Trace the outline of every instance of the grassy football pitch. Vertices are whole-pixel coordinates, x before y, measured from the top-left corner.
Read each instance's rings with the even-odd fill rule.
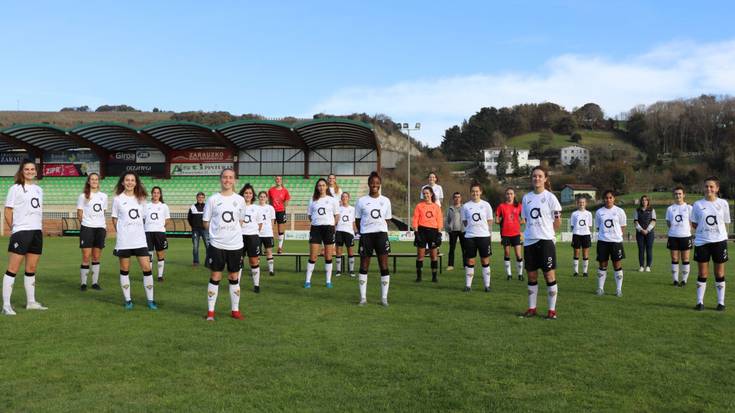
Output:
[[[703,312],[695,312],[696,265],[685,289],[671,286],[669,257],[663,243],[656,243],[653,273],[638,273],[636,245],[626,244],[624,297],[614,297],[614,279],[609,272],[605,297],[596,297],[595,264],[588,279],[571,277],[571,247],[558,243],[559,276],[558,321],[519,318],[527,303],[526,282],[505,280],[499,243],[493,244],[493,292],[484,294],[478,267],[472,294],[463,293],[464,275],[461,269],[442,273],[438,285],[427,281],[429,270],[426,263],[423,283],[416,285],[413,259],[402,259],[391,281],[390,308],[380,307],[377,262],[371,264],[367,307],[357,307],[358,289],[356,278],[336,277],[334,290],[324,288],[322,260],[318,263],[311,290],[302,289],[303,275],[295,273],[293,258],[276,258],[276,277],[261,276],[261,294],[253,294],[249,277],[243,276],[241,308],[247,320],[230,320],[226,281],[220,285],[217,322],[205,323],[207,269],[191,267],[190,240],[171,239],[164,284],[156,283],[157,312],[146,309],[141,274],[136,264],[131,271],[134,311],[123,310],[116,261],[109,246],[103,253],[101,291],[79,291],[77,238],[47,238],[37,277],[37,299],[50,309],[45,312],[26,311],[22,277],[19,273],[12,300],[19,315],[0,318],[0,411],[600,411],[735,411],[735,394],[732,389],[735,360],[735,305],[723,313],[715,311],[715,288],[710,278]],[[546,290],[541,282],[538,313],[546,313]],[[287,251],[306,251],[306,243],[287,242]],[[393,243],[394,251],[412,251],[410,243]],[[733,266],[728,264],[728,276],[733,280]]]

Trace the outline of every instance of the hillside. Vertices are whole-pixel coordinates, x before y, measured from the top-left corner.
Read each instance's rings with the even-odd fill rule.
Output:
[[[582,135],[582,139],[578,144],[590,149],[597,147],[606,148],[610,150],[625,150],[635,154],[641,151],[638,148],[623,140],[612,131],[600,130],[591,130],[583,129],[576,132]],[[533,142],[538,141],[542,134],[541,132],[533,132],[515,136],[507,140],[507,146],[522,149],[530,149]],[[570,139],[568,135],[554,134],[551,142],[544,147],[557,149],[574,144]]]
[[[17,124],[40,123],[46,123],[64,128],[70,128],[83,123],[88,123],[105,121],[122,123],[137,127],[152,123],[171,119],[173,112],[56,112],[24,111],[0,111],[0,128],[4,128]]]

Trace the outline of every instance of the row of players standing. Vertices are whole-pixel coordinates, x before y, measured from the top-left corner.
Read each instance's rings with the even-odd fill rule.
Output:
[[[27,309],[46,309],[35,300],[35,269],[42,250],[42,190],[35,184],[36,168],[34,162],[22,162],[6,200],[5,218],[12,231],[9,247],[9,265],[3,280],[3,313],[15,315],[9,301],[16,274],[22,261],[26,260]],[[555,318],[556,284],[554,271],[556,264],[554,238],[559,225],[561,209],[554,195],[547,190],[549,185],[547,171],[539,167],[532,171],[533,192],[523,197],[523,216],[527,224],[524,242],[524,253],[529,279],[529,308],[526,315],[534,315],[537,290],[537,272],[541,269],[547,281],[549,300],[549,318]],[[153,280],[150,266],[151,260],[143,258],[149,255],[151,240],[161,261],[159,252],[166,249],[165,232],[161,231],[163,239],[144,235],[145,247],[141,246],[141,228],[145,230],[145,219],[141,217],[141,211],[149,211],[151,215],[148,219],[153,221],[153,214],[168,215],[154,208],[145,208],[146,193],[137,175],[128,173],[121,176],[116,187],[117,196],[113,204],[113,223],[119,233],[114,254],[120,258],[120,274],[126,308],[133,308],[129,297],[129,258],[136,255],[144,275],[144,283],[149,309],[157,308],[153,296]],[[690,221],[697,231],[695,257],[699,264],[699,271],[696,309],[703,309],[703,299],[710,257],[715,263],[715,274],[718,297],[718,309],[724,309],[724,264],[727,260],[727,235],[725,225],[730,222],[728,203],[718,198],[719,181],[712,177],[705,180],[705,199],[696,202]],[[378,237],[371,237],[366,249],[361,239],[361,303],[366,302],[363,288],[367,279],[366,265],[375,249],[381,269],[382,301],[386,306],[389,277],[387,270],[387,257],[390,247],[387,237],[387,221],[390,217],[390,201],[380,195],[380,177],[374,174],[369,179],[370,198],[387,208],[384,213],[373,208],[364,216],[362,207],[356,215],[357,233],[371,234],[360,226],[360,217],[372,218],[373,223],[379,222]],[[624,212],[614,205],[614,195],[609,191],[604,195],[607,213],[617,215],[598,221],[598,230],[609,231],[621,240],[605,241],[602,233],[599,240],[611,245],[598,243],[599,278],[604,286],[607,257],[611,258],[616,268],[616,277],[622,284],[622,267],[618,278],[617,266],[624,255],[622,247],[622,232],[625,222]],[[468,278],[471,282],[469,270],[474,263],[474,251],[489,262],[489,225],[492,219],[492,209],[480,203],[481,187],[472,185],[473,202],[484,209],[485,217],[480,213],[464,211],[465,225],[471,222],[484,226],[482,236],[468,237],[475,248],[471,257],[467,254]],[[93,202],[92,195],[99,196],[99,176],[92,175],[88,178],[84,194],[80,196],[81,216],[84,220],[84,209],[89,208],[88,215],[103,213],[105,202]],[[104,228],[96,228],[80,237],[80,246],[83,251],[83,260],[91,255],[94,260],[104,246]],[[228,223],[236,219],[244,241],[239,251],[246,251],[251,259],[251,272],[258,268],[250,250],[257,250],[261,243],[246,242],[248,236],[260,236],[247,233],[245,214],[241,221],[231,212]],[[228,192],[225,182],[231,180],[229,192],[234,184],[234,170],[224,170],[221,176],[222,192]],[[315,190],[315,201],[326,197],[326,182],[319,181]],[[252,205],[254,190],[245,186],[241,192],[248,198],[248,204]],[[426,205],[436,200],[433,190],[423,191]],[[231,269],[230,255],[220,260],[219,267]],[[163,204],[159,187],[153,196],[154,204]],[[207,260],[210,265],[223,256],[216,254]],[[240,267],[238,269],[236,292],[239,300]],[[208,221],[204,220],[210,236],[214,235]],[[482,256],[485,244],[487,238],[487,257]],[[685,219],[678,214],[673,221],[680,222]],[[319,224],[311,236],[319,235]],[[99,266],[98,261],[93,261],[93,279],[95,262]],[[605,255],[604,266],[600,255]],[[83,280],[85,275],[83,262],[82,271]],[[314,210],[310,205],[310,217]],[[318,207],[316,215],[321,215]],[[165,228],[165,218],[161,226]],[[245,207],[239,211],[244,214]],[[91,246],[91,251],[84,253]]]

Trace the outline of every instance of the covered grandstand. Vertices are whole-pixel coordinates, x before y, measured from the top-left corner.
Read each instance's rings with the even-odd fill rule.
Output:
[[[46,219],[51,220],[74,219],[76,200],[82,189],[88,173],[97,172],[103,177],[101,190],[112,195],[118,175],[127,171],[137,171],[148,189],[154,185],[162,187],[165,199],[175,216],[182,214],[193,201],[196,192],[214,193],[219,187],[217,176],[224,167],[233,167],[238,175],[240,185],[249,182],[259,191],[268,189],[273,183],[273,175],[282,175],[286,186],[292,194],[292,221],[299,221],[311,195],[316,180],[331,173],[337,174],[339,185],[356,196],[366,192],[366,177],[371,171],[380,169],[380,147],[371,124],[339,118],[327,118],[293,124],[264,120],[244,120],[212,127],[190,122],[168,121],[135,128],[123,124],[106,122],[85,124],[69,129],[46,124],[16,125],[0,130],[0,184],[7,188],[13,183],[13,176],[20,161],[25,158],[35,159],[39,167],[40,185],[44,190]],[[59,232],[53,227],[46,232]]]

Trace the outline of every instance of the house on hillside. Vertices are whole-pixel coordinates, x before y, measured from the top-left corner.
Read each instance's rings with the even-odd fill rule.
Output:
[[[577,145],[571,145],[561,149],[561,164],[564,166],[568,166],[572,164],[575,160],[578,160],[579,164],[588,167],[590,160],[589,154],[589,150],[581,146]]]
[[[594,201],[596,196],[597,188],[589,184],[568,184],[563,187],[561,194],[561,204],[575,203],[577,197],[582,196],[587,197],[590,201]]]
[[[519,168],[529,167],[530,168],[540,165],[540,160],[536,159],[529,159],[530,150],[524,149],[510,148],[506,147],[504,148],[491,148],[483,150],[483,165],[489,175],[497,175],[497,168],[498,160],[501,150],[506,152],[505,153],[507,164],[506,174],[510,174],[515,172],[513,168],[512,161],[514,151],[517,152]]]

